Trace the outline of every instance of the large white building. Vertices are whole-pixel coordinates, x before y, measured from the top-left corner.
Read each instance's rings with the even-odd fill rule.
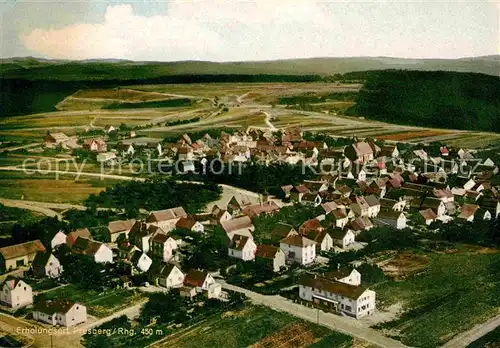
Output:
[[[352,285],[342,282],[328,279],[323,277],[308,275],[304,275],[299,282],[299,297],[304,300],[312,303],[317,307],[337,313],[353,317],[357,319],[366,315],[370,315],[374,312],[376,307],[375,300],[376,295],[375,292],[364,287]]]

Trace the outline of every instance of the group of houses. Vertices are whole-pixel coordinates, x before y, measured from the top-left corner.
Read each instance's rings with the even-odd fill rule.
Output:
[[[394,145],[384,145],[371,141],[356,141],[346,146],[331,149],[323,142],[305,140],[300,129],[287,129],[279,135],[255,130],[231,134],[223,132],[216,140],[207,134],[194,142],[186,133],[174,144],[164,144],[153,139],[132,137],[121,142],[117,149],[120,156],[134,155],[136,146],[148,147],[159,155],[188,163],[217,158],[224,162],[247,162],[258,161],[268,163],[278,161],[295,164],[300,162],[317,166],[321,169],[313,179],[281,187],[281,197],[271,199],[261,196],[258,202],[252,202],[245,197],[233,196],[224,207],[216,205],[207,213],[190,215],[181,207],[150,212],[146,219],[113,221],[108,224],[109,243],[96,242],[88,229],[80,229],[67,233],[61,231],[55,234],[45,246],[38,240],[0,248],[0,263],[6,271],[30,265],[35,275],[46,277],[58,277],[64,269],[51,251],[65,243],[73,253],[91,258],[95,263],[120,263],[130,275],[145,274],[152,284],[168,289],[179,289],[181,295],[190,298],[202,293],[209,298],[219,298],[222,293],[221,286],[209,272],[197,269],[181,270],[177,250],[186,242],[171,233],[176,229],[202,234],[207,230],[220,229],[226,236],[227,254],[230,258],[265,264],[278,273],[291,264],[306,266],[316,262],[321,251],[342,251],[359,246],[356,240],[359,234],[376,226],[390,226],[398,230],[419,225],[424,226],[439,222],[489,220],[500,217],[500,195],[491,180],[498,174],[498,166],[489,159],[474,158],[474,153],[461,149],[429,149],[424,146],[403,151]],[[359,271],[338,268],[335,272],[320,274],[304,274],[299,281],[299,298],[305,302],[338,313],[356,318],[372,314],[375,309],[375,292],[363,286]],[[264,244],[256,242],[254,220],[258,216],[274,214],[289,202],[318,208],[319,215],[294,227],[285,221],[276,224]],[[61,301],[50,301],[35,305],[33,318],[53,324],[73,325],[85,320],[86,310],[82,304]],[[33,301],[32,289],[21,279],[8,279],[3,284],[1,301],[14,308],[31,305]],[[105,142],[88,138],[83,146],[99,153],[108,153]],[[65,141],[62,136],[52,134],[46,141],[54,144]]]

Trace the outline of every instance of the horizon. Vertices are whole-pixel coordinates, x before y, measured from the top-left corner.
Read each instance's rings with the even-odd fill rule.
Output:
[[[267,61],[327,57],[343,58],[364,57],[396,57],[406,59],[456,59],[496,55],[500,54],[500,45],[498,17],[500,6],[493,1],[468,3],[458,0],[436,3],[430,2],[416,3],[409,1],[384,1],[374,0],[370,2],[335,0],[316,2],[301,0],[249,1],[207,0],[185,1],[175,0],[147,3],[125,0],[97,2],[89,1],[62,3],[56,2],[42,3],[19,0],[10,7],[2,6],[2,28],[0,58],[31,56],[65,60],[113,59],[150,62],[202,61],[217,62]]]
[[[89,61],[107,61],[111,60],[127,62],[144,63],[189,63],[187,62],[200,63],[261,63],[283,61],[325,59],[383,59],[406,60],[463,60],[472,59],[491,58],[495,57],[500,59],[500,54],[496,54],[475,56],[467,56],[452,58],[433,57],[425,58],[418,58],[390,56],[323,56],[309,57],[283,58],[263,60],[245,60],[233,61],[197,60],[190,59],[182,60],[134,60],[122,58],[111,58],[107,57],[97,58],[73,59],[50,58],[39,56],[16,56],[0,58],[0,61],[6,60],[23,59],[45,60],[52,61],[84,62]]]

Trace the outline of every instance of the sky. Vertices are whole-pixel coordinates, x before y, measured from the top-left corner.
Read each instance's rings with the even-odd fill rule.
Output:
[[[293,58],[326,57],[380,56],[411,58],[454,58],[500,54],[500,1],[478,0],[474,1],[452,0],[444,1],[374,0],[368,1],[346,0],[194,0],[138,0],[134,1],[72,0],[3,0],[0,4],[0,58],[27,56],[60,59],[82,59],[115,58],[142,61],[167,61],[190,60],[231,61],[266,60]]]

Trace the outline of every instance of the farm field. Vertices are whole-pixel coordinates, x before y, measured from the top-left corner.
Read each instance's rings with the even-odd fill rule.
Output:
[[[481,323],[498,314],[500,281],[499,273],[500,257],[498,250],[468,246],[459,246],[445,252],[421,253],[398,255],[382,267],[393,275],[397,272],[396,280],[391,280],[377,284],[372,287],[376,292],[381,308],[397,304],[401,304],[404,312],[398,319],[375,326],[390,335],[400,338],[403,343],[415,347],[436,347],[446,342],[458,333],[466,331],[476,324]]]
[[[114,290],[109,290],[103,293],[91,290],[80,289],[74,285],[69,285],[40,294],[37,300],[41,299],[46,299],[65,298],[86,305],[88,314],[99,318],[108,316],[125,308],[129,307],[145,298],[142,293],[131,290],[124,289]]]
[[[38,174],[28,175],[21,172],[0,171],[0,197],[11,199],[21,199],[35,201],[59,203],[81,203],[91,194],[97,194],[109,186],[119,181],[110,179],[99,180],[98,178],[92,179],[81,177],[76,182],[72,176],[60,175],[57,181],[55,174]]]
[[[287,314],[275,311],[266,307],[247,305],[244,309],[226,312],[221,315],[211,318],[185,330],[171,335],[155,347],[180,347],[184,348],[197,347],[225,347],[229,348],[248,347],[258,348],[271,347],[334,347],[343,348],[354,347],[352,338],[318,325],[303,321]]]
[[[486,147],[500,142],[500,135],[495,133],[449,130],[391,124],[359,117],[342,115],[343,111],[353,105],[352,96],[360,88],[360,84],[314,83],[208,83],[202,84],[138,85],[116,88],[80,90],[65,99],[62,103],[71,104],[64,107],[69,110],[14,117],[0,118],[0,140],[31,141],[40,141],[47,131],[61,131],[71,135],[89,129],[103,129],[106,125],[135,127],[138,134],[157,137],[177,135],[186,132],[197,132],[205,129],[227,127],[245,129],[252,127],[266,129],[300,127],[306,131],[322,132],[336,136],[344,136],[373,137],[390,141],[430,142],[438,140],[451,145],[466,146],[472,148]],[[164,101],[184,100],[184,98],[190,99],[190,105],[171,107],[160,107]],[[169,126],[165,124],[172,121],[193,119],[200,118],[198,122]],[[286,103],[307,101],[312,111],[306,111],[301,104],[279,104],[284,99]],[[115,109],[101,109],[105,107],[119,107]],[[316,98],[322,102],[310,102]],[[121,108],[124,104],[127,108]]]

